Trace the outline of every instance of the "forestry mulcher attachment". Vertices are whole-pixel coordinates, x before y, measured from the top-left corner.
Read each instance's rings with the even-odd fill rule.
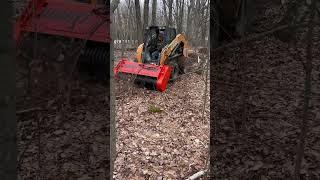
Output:
[[[13,33],[17,48],[24,50],[32,49],[33,42],[45,39],[61,41],[68,43],[73,42],[79,42],[84,48],[78,46],[79,50],[75,55],[71,56],[73,59],[77,59],[86,66],[100,79],[106,80],[109,79],[108,68],[109,63],[107,60],[109,55],[110,35],[110,16],[108,4],[103,5],[83,3],[69,0],[30,0],[18,17],[14,25],[14,33]],[[61,44],[47,44],[38,44],[38,47],[43,48],[42,45],[48,46],[48,52],[56,47],[62,47]],[[32,57],[32,53],[28,56]],[[50,59],[53,55],[49,55]],[[59,54],[55,54],[57,57]]]
[[[122,78],[128,75],[134,75],[135,77],[134,83],[153,89],[158,90],[162,92],[166,89],[168,82],[176,79],[178,75],[184,73],[184,66],[185,60],[189,46],[184,35],[176,33],[176,29],[167,27],[152,26],[144,30],[144,43],[138,46],[137,51],[135,62],[123,59],[118,63],[114,69],[114,73],[116,77],[120,77]]]

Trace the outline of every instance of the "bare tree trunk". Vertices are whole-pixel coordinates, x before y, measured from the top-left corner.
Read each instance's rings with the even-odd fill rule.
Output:
[[[134,9],[132,5],[131,0],[129,0],[128,3],[128,9],[127,13],[129,13],[129,15],[127,19],[128,19],[128,30],[129,30],[131,39],[137,40],[138,36],[137,38],[135,33],[136,31],[136,27],[135,20],[134,16],[131,15],[134,14]]]
[[[127,22],[126,20],[126,28],[128,32],[128,39],[133,40],[133,39],[136,40],[134,37],[134,18],[132,17],[132,13],[133,11],[131,5],[131,3],[129,3],[128,8],[126,12],[128,16],[126,18]]]
[[[312,43],[313,38],[314,28],[315,6],[315,0],[314,0],[312,5],[311,14],[308,27],[307,38],[306,57],[305,74],[306,72],[305,79],[305,83],[304,100],[303,117],[301,124],[301,131],[299,139],[298,149],[296,157],[295,167],[294,171],[296,180],[300,180],[301,163],[304,156],[304,149],[306,136],[308,127],[309,111],[309,105],[311,97],[310,98],[311,92],[311,87],[312,59],[312,51],[313,41]]]
[[[190,30],[190,21],[189,23],[190,19],[191,9],[192,8],[190,4],[192,0],[189,0],[189,3],[187,7],[187,11],[186,24],[186,36],[189,36]]]
[[[113,38],[114,36],[117,40],[119,38],[118,33],[118,28],[117,30],[118,26],[118,23],[115,27],[115,25],[111,26],[111,27],[113,34]],[[116,18],[113,14],[112,17],[112,21],[116,23],[117,21],[116,22]]]
[[[205,6],[207,5],[205,1],[203,5],[201,5],[202,8],[201,13],[201,34],[200,41],[202,46],[206,45],[205,44],[205,41],[207,29],[207,18],[205,17],[208,17],[207,14],[209,11],[209,9],[207,8],[203,8],[203,7],[207,7]]]
[[[0,33],[0,47],[1,51],[0,56],[1,61],[0,62],[0,81],[3,83],[0,87],[0,94],[1,92],[0,101],[0,139],[1,143],[0,154],[0,179],[16,179],[16,162],[17,156],[16,133],[16,129],[15,100],[15,96],[14,92],[15,86],[15,73],[14,64],[13,47],[11,43],[11,30],[10,32],[12,26],[11,22],[13,17],[12,10],[13,9],[12,5],[13,3],[9,1],[3,1],[1,5],[1,13],[0,20],[1,24]]]
[[[173,0],[168,0],[168,12],[169,10],[168,19],[167,26],[172,26],[173,24],[172,18],[172,14],[173,6],[172,8],[173,4]]]
[[[135,0],[135,6],[136,20],[137,34],[137,38],[139,42],[142,42],[142,30],[141,26],[142,28],[141,16],[140,5],[139,0]]]
[[[149,18],[149,0],[145,0],[144,3],[144,11],[143,15],[144,17],[143,26],[143,30],[148,26]]]
[[[297,1],[290,1],[288,8],[283,17],[278,24],[278,26],[287,24],[292,25],[293,25],[294,21],[294,18],[297,13],[298,13],[298,9],[299,5]],[[285,29],[274,34],[280,40],[284,42],[290,42],[294,41],[295,37],[295,28],[287,28],[289,29]]]
[[[183,19],[184,15],[184,5],[185,1],[183,0],[182,0],[181,4],[180,13],[180,22],[181,26],[180,24],[181,28],[180,26],[180,32],[183,32],[183,23],[184,25],[183,21],[184,17]]]
[[[120,2],[120,0],[112,0],[111,5],[111,12],[114,13],[114,12],[117,8]]]
[[[117,17],[118,29],[117,33],[119,40],[121,38],[123,33],[122,30],[123,29],[122,26],[122,21],[120,13],[120,8],[118,8],[116,12],[117,13]]]
[[[187,22],[186,27],[186,36],[189,37],[191,36],[192,28],[192,23],[191,19],[192,19],[191,17],[193,13],[192,13],[194,5],[194,0],[190,0],[189,3],[188,9],[187,12],[187,18],[186,22],[187,20],[186,24]]]
[[[176,0],[176,4],[177,10],[176,16],[177,32],[180,33],[182,32],[183,15],[184,9],[184,0],[180,1],[182,0]]]
[[[152,23],[150,24],[155,25],[156,25],[157,21],[156,22],[157,17],[156,13],[157,9],[157,0],[153,0],[152,7]]]
[[[177,29],[178,33],[179,31],[178,30],[179,22],[180,18],[179,20],[179,16],[180,4],[179,6],[180,2],[181,1],[177,0],[175,2],[175,6],[173,6],[177,9],[176,10],[174,14],[174,19]]]
[[[121,57],[124,57],[124,44],[125,46],[124,40],[126,40],[127,39],[125,35],[124,28],[123,29],[124,23],[123,24],[122,19],[120,13],[120,8],[118,8],[117,11],[117,15],[118,19],[117,22],[119,23],[118,25],[119,31],[118,29],[119,38],[121,41]]]
[[[169,21],[167,12],[167,8],[165,7],[167,7],[167,3],[166,0],[163,0],[163,2],[164,14],[166,25],[170,24],[169,23]]]
[[[201,15],[201,11],[200,13],[201,7],[201,0],[197,0],[195,3],[194,19],[198,19],[198,21],[194,21],[194,32],[193,37],[195,37],[193,43],[194,41],[194,43],[197,47],[199,44],[200,37],[201,33],[201,19],[200,21]]]

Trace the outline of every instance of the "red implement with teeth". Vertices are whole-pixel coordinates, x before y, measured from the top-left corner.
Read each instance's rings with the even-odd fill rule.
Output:
[[[162,92],[165,91],[166,88],[170,78],[171,72],[171,67],[164,65],[159,65],[161,66],[150,64],[144,64],[130,61],[123,59],[122,59],[117,65],[114,69],[114,73],[116,76],[121,73],[126,74],[130,74],[135,75],[140,79],[146,77],[148,78],[156,89]]]

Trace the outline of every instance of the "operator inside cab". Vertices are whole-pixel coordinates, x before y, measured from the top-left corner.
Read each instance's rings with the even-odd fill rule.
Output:
[[[160,31],[158,39],[157,47],[159,51],[160,50],[164,47],[162,47],[164,43],[164,37],[165,39],[164,35],[165,36],[163,31]]]
[[[159,60],[162,49],[165,43],[164,44],[165,36],[165,35],[163,31],[160,31],[158,37],[156,51],[152,53],[152,59]]]

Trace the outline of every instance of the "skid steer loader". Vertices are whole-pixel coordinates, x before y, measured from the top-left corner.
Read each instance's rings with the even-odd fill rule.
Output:
[[[122,76],[122,78],[128,74],[135,75],[135,83],[144,86],[148,88],[155,89],[161,91],[161,92],[165,90],[169,81],[174,81],[180,74],[184,73],[184,69],[185,59],[187,56],[187,51],[189,48],[188,42],[183,34],[177,34],[175,28],[155,26],[152,26],[144,30],[144,43],[138,46],[137,51],[135,62],[123,59],[118,63],[114,69],[114,73],[116,77]]]

